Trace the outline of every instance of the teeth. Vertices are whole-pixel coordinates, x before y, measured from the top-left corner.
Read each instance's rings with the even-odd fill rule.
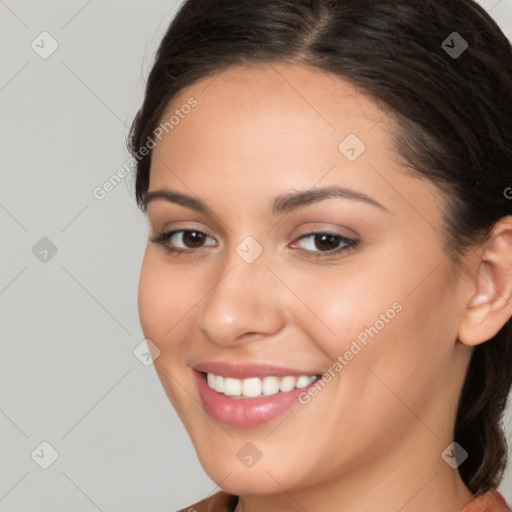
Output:
[[[224,392],[224,378],[221,376],[214,375],[215,379],[215,389],[218,390],[220,391],[218,392]]]
[[[263,378],[262,385],[262,391],[265,396],[269,396],[275,394],[279,392],[279,378],[274,376],[268,376]]]
[[[262,389],[262,383],[261,379],[257,378],[248,378],[241,381],[241,386],[242,396],[252,397],[256,397],[261,395]]]
[[[224,380],[223,393],[229,396],[241,395],[242,385],[242,380],[226,377]]]
[[[286,376],[281,379],[279,387],[280,391],[285,392],[291,391],[291,390],[295,388],[296,381],[297,381],[296,377],[290,376]]]
[[[300,376],[297,380],[296,384],[296,388],[302,388],[312,383],[311,377],[304,376]]]
[[[262,395],[269,396],[281,392],[288,392],[294,389],[302,388],[312,383],[316,380],[316,376],[311,376],[305,375],[297,377],[293,376],[285,376],[281,377],[271,376],[267,376],[263,378],[255,377],[244,379],[239,379],[207,373],[207,382],[209,387],[220,393],[237,398],[238,397],[245,397],[249,398],[258,397]]]

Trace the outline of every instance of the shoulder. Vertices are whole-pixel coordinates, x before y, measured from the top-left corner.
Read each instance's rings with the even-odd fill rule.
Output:
[[[178,512],[233,512],[238,501],[238,497],[237,496],[221,491],[214,495],[183,509],[179,510]]]

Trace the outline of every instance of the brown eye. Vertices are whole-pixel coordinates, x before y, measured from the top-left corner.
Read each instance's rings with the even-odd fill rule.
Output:
[[[335,250],[338,246],[339,242],[338,237],[328,234],[322,234],[320,235],[314,235],[314,239],[315,247],[322,251],[326,251]]]
[[[183,235],[182,238],[183,242],[187,247],[192,248],[196,248],[201,246],[207,236],[203,233],[198,231],[183,231]]]
[[[163,246],[171,252],[175,252],[180,253],[188,250],[192,251],[196,249],[201,249],[205,245],[216,245],[215,240],[204,233],[197,230],[183,230],[176,230],[162,233],[152,237],[152,241]],[[213,243],[204,244],[207,239],[211,240]]]
[[[313,254],[317,256],[326,256],[333,255],[357,246],[359,242],[355,240],[348,238],[338,234],[318,232],[305,235],[299,238],[295,244],[301,246],[305,253]]]

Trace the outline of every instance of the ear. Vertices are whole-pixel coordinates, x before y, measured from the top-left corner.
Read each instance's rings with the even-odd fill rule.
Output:
[[[495,336],[504,325],[512,317],[512,215],[502,218],[495,224],[489,237],[480,248],[479,254],[481,254],[476,266],[477,270],[473,277],[472,294],[468,302],[459,326],[458,340],[467,346],[474,346],[484,342]]]

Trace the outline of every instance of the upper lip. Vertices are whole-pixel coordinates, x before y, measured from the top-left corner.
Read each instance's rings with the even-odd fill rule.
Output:
[[[254,377],[277,376],[297,376],[308,375],[306,376],[318,375],[318,372],[305,370],[300,370],[269,364],[236,364],[219,361],[211,361],[199,363],[193,366],[193,369],[200,372],[209,373],[233,378],[242,379]]]

